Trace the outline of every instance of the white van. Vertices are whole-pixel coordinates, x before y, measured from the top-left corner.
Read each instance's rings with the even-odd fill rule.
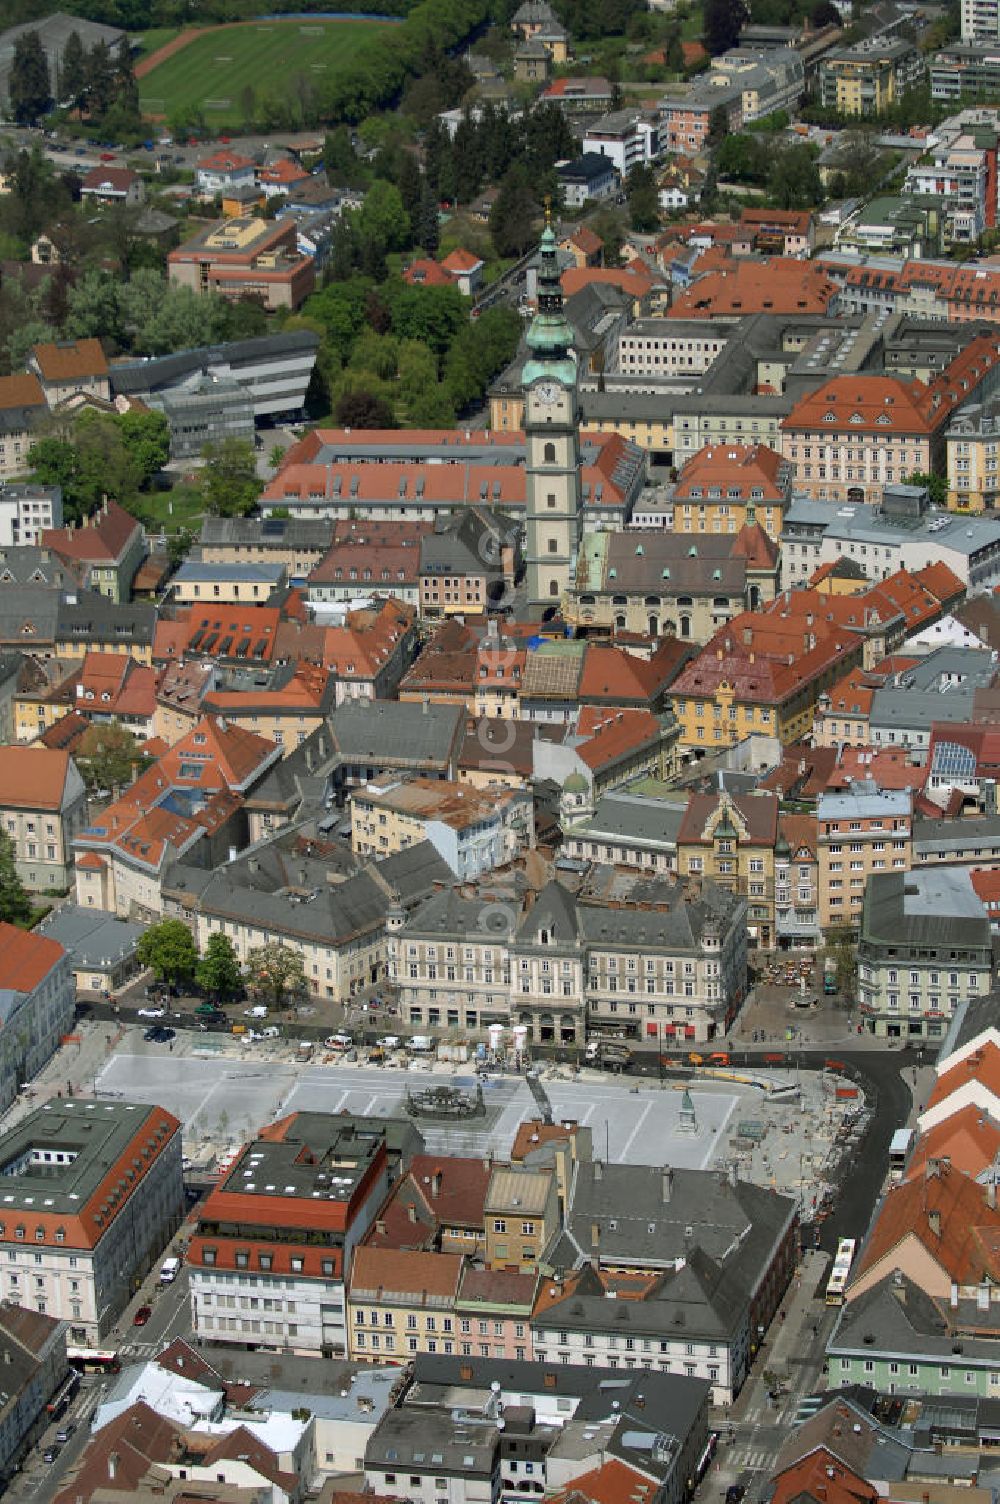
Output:
[[[413,1035],[408,1042],[409,1049],[412,1053],[419,1054],[426,1054],[433,1053],[435,1046],[435,1041],[432,1036],[418,1035]]]
[[[164,1261],[159,1274],[159,1282],[162,1284],[168,1284],[173,1282],[176,1278],[180,1270],[181,1262],[179,1258],[175,1257],[169,1257]]]

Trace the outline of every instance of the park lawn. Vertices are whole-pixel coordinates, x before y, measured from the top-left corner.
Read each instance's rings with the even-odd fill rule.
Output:
[[[177,27],[162,27],[150,29],[141,33],[135,61],[140,61],[168,43],[178,34],[181,28]]]
[[[129,505],[129,510],[140,519],[148,531],[172,533],[184,530],[199,531],[204,512],[201,496],[196,488],[181,482],[170,491],[141,493]]]
[[[319,86],[328,70],[344,67],[378,22],[263,21],[215,28],[187,44],[140,80],[140,105],[144,114],[164,118],[202,111],[208,128],[239,126],[245,117],[242,96],[248,86],[259,96],[282,94],[299,74]]]

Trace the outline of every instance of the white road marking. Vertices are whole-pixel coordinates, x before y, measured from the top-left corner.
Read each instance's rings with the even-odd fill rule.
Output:
[[[636,1125],[619,1154],[615,1157],[617,1162],[624,1162],[632,1144],[638,1135],[648,1115],[652,1108],[653,1103],[650,1101],[646,1105],[642,1112]]]

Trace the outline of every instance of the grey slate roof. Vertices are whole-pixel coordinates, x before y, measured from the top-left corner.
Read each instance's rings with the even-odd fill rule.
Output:
[[[227,364],[238,379],[239,367],[258,365],[261,361],[277,360],[295,353],[316,352],[320,338],[310,330],[290,330],[271,333],[265,336],[198,347],[168,355],[130,362],[114,363],[109,367],[112,388],[115,394],[134,395],[161,390],[213,365]]]
[[[938,1062],[943,1062],[958,1050],[991,1028],[1000,1028],[1000,993],[992,990],[989,994],[963,999],[951,1020],[937,1057]]]
[[[991,652],[973,648],[943,647],[930,653],[891,682],[874,691],[869,719],[872,726],[904,726],[908,728],[929,730],[935,721],[963,722],[972,720],[973,700],[976,689],[989,686],[997,673],[997,665]]]
[[[657,844],[675,848],[678,833],[687,807],[687,798],[679,794],[677,802],[617,792],[604,795],[598,802],[591,817],[573,828],[572,834],[582,839],[615,838],[647,845]]]
[[[797,1212],[794,1200],[739,1180],[735,1185],[715,1172],[642,1165],[577,1163],[574,1171],[563,1238],[550,1255],[551,1263],[577,1267],[592,1256],[592,1227],[599,1227],[599,1258],[610,1266],[670,1267],[679,1259],[690,1259],[696,1249],[737,1277],[748,1296],[769,1264],[775,1247]],[[704,1268],[696,1277],[708,1277]]]
[[[39,932],[61,944],[68,953],[73,967],[104,966],[133,953],[147,926],[139,923],[126,923],[109,911],[89,908],[73,903],[65,903],[48,915],[38,928]]]
[[[901,947],[935,948],[939,951],[953,947],[968,951],[980,950],[988,962],[991,952],[990,920],[982,903],[974,891],[967,871],[930,869],[911,872],[873,873],[867,882],[861,925],[862,941]]]
[[[995,1366],[997,1337],[1000,1332],[1000,1315],[992,1302],[988,1312],[977,1312],[976,1301],[960,1300],[957,1309],[947,1312],[902,1272],[897,1279],[891,1274],[844,1306],[827,1348],[832,1360],[850,1354],[863,1358],[878,1357],[954,1361],[955,1334],[961,1330],[961,1366]],[[976,1330],[987,1333],[986,1337],[975,1336]]]
[[[52,552],[34,545],[23,544],[0,548],[0,591],[5,591],[11,585],[30,585],[33,590],[45,588],[76,590],[77,578]],[[11,579],[4,578],[9,574]]]
[[[659,596],[671,596],[675,594],[714,596],[742,596],[746,583],[746,559],[732,552],[737,535],[700,535],[696,537],[654,530],[637,534],[615,534],[609,539],[603,580],[581,582],[580,589],[630,593],[652,592]]]
[[[952,819],[914,819],[912,835],[913,854],[915,862],[929,855],[939,853],[968,855],[970,860],[982,854],[989,854],[1000,845],[1000,815]]]
[[[286,549],[295,548],[325,552],[330,546],[334,523],[333,518],[269,518],[243,517],[239,518],[207,517],[202,522],[201,537],[202,546],[236,545],[242,547]]]

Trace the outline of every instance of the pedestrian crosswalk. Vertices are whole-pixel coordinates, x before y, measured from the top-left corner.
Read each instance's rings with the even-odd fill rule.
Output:
[[[147,1341],[145,1342],[135,1342],[122,1344],[119,1348],[119,1356],[122,1358],[135,1359],[152,1357],[159,1351],[161,1344],[156,1342]]]
[[[736,1473],[747,1470],[755,1471],[769,1468],[774,1462],[774,1448],[767,1445],[747,1443],[737,1445],[731,1449],[725,1459],[726,1470]]]

